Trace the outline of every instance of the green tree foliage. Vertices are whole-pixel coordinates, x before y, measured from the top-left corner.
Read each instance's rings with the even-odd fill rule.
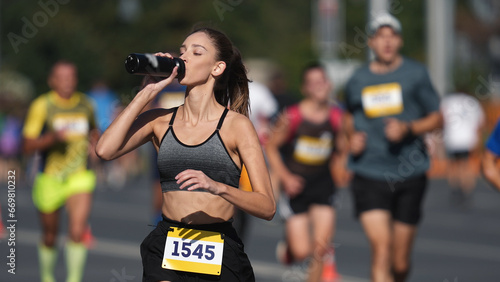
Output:
[[[56,60],[63,59],[74,61],[79,66],[80,80],[79,90],[85,91],[90,88],[92,81],[103,78],[124,97],[129,99],[136,93],[141,77],[129,75],[124,68],[124,60],[129,53],[165,51],[176,52],[186,35],[197,25],[209,25],[224,31],[241,51],[244,59],[257,58],[270,59],[284,69],[291,88],[297,95],[300,71],[303,66],[318,58],[312,41],[311,20],[312,1],[213,0],[206,1],[184,0],[139,0],[138,14],[127,21],[119,13],[120,4],[134,0],[83,1],[69,0],[22,0],[16,1],[0,0],[1,69],[14,70],[24,74],[33,80],[36,93],[41,93],[49,89],[46,83],[47,71]],[[425,1],[403,0],[391,0],[390,11],[402,22],[404,43],[402,53],[424,63],[426,59],[425,46]],[[367,0],[345,0],[340,2],[345,12],[345,38],[340,44],[338,58],[365,61],[367,57],[366,34]]]
[[[242,52],[244,59],[257,57],[270,59],[283,66],[290,78],[295,79],[300,68],[307,60],[314,59],[310,34],[310,3],[306,1],[294,1],[284,4],[278,1],[226,0],[202,1],[187,0],[177,1],[165,1],[157,0],[139,1],[140,7],[136,20],[126,21],[119,14],[119,1],[104,1],[90,0],[84,1],[54,0],[22,1],[4,1],[0,2],[2,68],[18,71],[33,79],[37,94],[48,90],[46,83],[47,72],[52,64],[59,59],[73,60],[79,67],[80,81],[79,89],[86,92],[94,80],[103,78],[123,96],[129,98],[134,95],[141,78],[129,75],[124,69],[124,61],[128,53],[166,51],[177,52],[182,41],[195,25],[207,25],[224,30]]]

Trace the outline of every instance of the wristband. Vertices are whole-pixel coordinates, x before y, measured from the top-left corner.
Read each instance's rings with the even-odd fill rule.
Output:
[[[412,122],[406,122],[407,131],[405,135],[405,138],[413,137],[415,136],[412,129]]]

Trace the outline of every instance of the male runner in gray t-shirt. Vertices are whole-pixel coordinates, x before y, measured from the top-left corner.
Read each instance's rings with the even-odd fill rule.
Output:
[[[369,47],[374,51],[375,59],[357,70],[346,85],[346,104],[347,108],[345,129],[349,138],[351,155],[348,167],[355,173],[351,185],[354,197],[356,214],[359,218],[372,247],[372,281],[404,281],[409,273],[411,247],[420,217],[420,212],[427,181],[425,174],[429,167],[429,161],[422,135],[442,125],[442,118],[439,112],[439,98],[432,85],[425,67],[414,61],[401,55],[399,51],[402,46],[401,26],[398,20],[387,14],[376,17],[370,24]]]

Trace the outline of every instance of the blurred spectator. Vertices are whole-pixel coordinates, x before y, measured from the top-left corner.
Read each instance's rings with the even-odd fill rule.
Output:
[[[426,173],[431,164],[421,135],[440,127],[442,119],[439,109],[439,97],[432,85],[426,67],[400,54],[399,51],[403,45],[400,21],[388,14],[380,14],[369,23],[369,34],[368,45],[375,54],[374,60],[357,70],[346,84],[345,98],[348,114],[345,115],[345,128],[349,139],[351,155],[349,166],[354,175],[351,185],[355,207],[355,213],[361,223],[370,243],[372,252],[371,269],[371,279],[375,282],[393,281],[398,282],[406,281],[411,265],[411,253],[413,242],[421,216],[421,209],[427,185]]]
[[[51,91],[36,98],[30,105],[23,130],[23,150],[25,154],[31,154],[38,151],[43,154],[43,171],[38,172],[33,185],[33,200],[40,216],[42,231],[42,242],[38,245],[40,268],[40,275],[41,281],[55,281],[54,270],[57,260],[57,237],[61,209],[64,205],[68,211],[69,228],[69,240],[65,243],[67,274],[67,281],[82,281],[87,253],[87,248],[83,241],[83,237],[87,229],[92,200],[92,193],[95,187],[96,178],[94,172],[87,168],[87,159],[90,151],[92,152],[98,137],[92,104],[89,98],[84,94],[76,91],[78,79],[76,66],[72,63],[64,61],[58,61],[51,69],[48,80]]]
[[[500,156],[500,119],[499,119],[486,144],[486,149],[482,161],[482,172],[487,181],[500,191],[500,168],[498,165],[498,159]]]
[[[121,190],[125,185],[127,181],[139,175],[144,168],[146,157],[142,151],[134,151],[115,160],[108,162],[103,161],[94,154],[91,154],[91,167],[94,168],[97,174],[97,180],[99,184],[106,184],[106,187],[116,190]],[[101,80],[96,80],[92,87],[87,93],[93,103],[96,113],[96,121],[100,132],[104,132],[114,119],[124,108],[118,95],[109,87],[105,81]]]
[[[22,119],[15,113],[11,113],[6,115],[0,115],[0,171],[15,170],[21,172],[19,163],[21,150],[20,151],[22,124]],[[6,173],[0,178],[4,179],[6,177]],[[20,113],[24,113],[21,110]]]
[[[170,108],[176,107],[184,104],[186,86],[182,85],[175,79],[171,84],[164,88],[161,93],[157,96],[153,107]]]
[[[278,109],[278,105],[273,95],[270,91],[268,87],[261,83],[256,81],[254,81],[249,83],[250,106],[250,110],[249,117],[253,124],[256,130],[260,140],[263,145],[265,143],[269,134],[270,127],[270,123],[271,119]]]
[[[21,161],[21,154],[22,124],[26,111],[28,105],[33,95],[33,87],[31,81],[24,76],[18,73],[10,71],[0,72],[0,170],[2,173],[0,176],[1,183],[7,183],[9,172],[15,173],[18,187],[23,186],[19,184],[25,182],[26,176],[22,168],[24,164]],[[7,235],[3,220],[1,213],[1,205],[0,208],[0,240],[4,239]]]
[[[297,103],[298,101],[288,89],[288,84],[285,75],[281,69],[276,69],[272,74],[268,83],[269,89],[273,95],[278,105],[278,109],[277,112],[280,113],[287,107]]]
[[[0,73],[0,171],[6,171],[10,169],[16,170],[18,180],[24,179],[20,162],[22,153],[21,149],[22,129],[23,120],[28,106],[33,96],[33,87],[31,81],[24,76],[18,73],[10,71],[4,71]],[[6,173],[0,176],[0,180],[5,180]]]
[[[97,126],[100,132],[103,132],[109,125],[118,113],[120,109],[120,101],[117,95],[108,86],[104,80],[96,80],[87,94],[93,103]],[[99,184],[105,179],[109,185],[116,186],[120,183],[124,184],[124,180],[121,179],[124,175],[116,162],[105,163],[94,155],[96,154],[91,154],[91,165],[95,170],[97,174],[97,180]]]
[[[332,249],[330,245],[334,235],[335,217],[334,202],[335,186],[331,168],[336,159],[334,155],[338,152],[337,141],[340,137],[341,115],[340,109],[332,106],[329,101],[332,87],[324,68],[317,63],[306,67],[302,73],[301,90],[304,96],[303,100],[297,104],[288,107],[278,119],[268,142],[265,147],[271,169],[279,178],[283,192],[280,198],[279,205],[280,214],[286,219],[286,242],[280,242],[277,247],[277,257],[282,263],[289,264],[310,259],[308,266],[308,281],[320,281],[323,272],[324,260],[326,256]]]
[[[469,199],[476,183],[476,171],[470,167],[470,156],[476,152],[485,124],[485,116],[482,108],[478,100],[472,96],[462,93],[453,93],[444,97],[441,103],[441,110],[443,117],[443,140],[445,149],[448,156],[448,182],[452,189],[452,200],[461,206],[469,204]]]
[[[86,94],[93,100],[94,104],[97,125],[99,130],[103,133],[105,131],[117,114],[117,110],[119,109],[120,101],[118,97],[115,92],[111,90],[105,82],[101,80],[97,80],[93,85],[89,92]]]

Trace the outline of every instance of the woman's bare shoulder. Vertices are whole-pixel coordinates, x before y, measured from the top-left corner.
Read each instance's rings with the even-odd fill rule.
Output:
[[[253,125],[248,117],[246,117],[246,116],[231,110],[227,113],[226,119],[229,127],[233,128],[231,129],[236,129],[240,128],[242,130],[248,130],[248,127],[251,127],[253,130]]]
[[[258,140],[256,132],[254,127],[252,123],[249,118],[244,115],[238,113],[233,111],[229,111],[227,117],[227,122],[225,119],[222,129],[227,132],[226,136],[230,138],[234,142],[238,143],[243,140]]]

